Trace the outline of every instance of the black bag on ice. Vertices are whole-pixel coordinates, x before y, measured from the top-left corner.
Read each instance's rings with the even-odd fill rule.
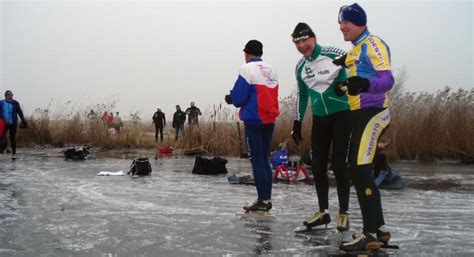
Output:
[[[64,155],[66,159],[72,159],[83,160],[87,158],[89,154],[89,148],[87,147],[72,147],[74,148],[69,148],[64,151]]]
[[[212,159],[207,159],[203,157],[197,156],[196,155],[195,162],[192,172],[194,174],[207,175],[224,174],[228,173],[228,172],[225,166],[227,162],[228,161],[224,159],[219,157],[216,157]]]
[[[133,160],[131,166],[130,164],[130,169],[128,173],[126,174],[129,174],[141,176],[147,176],[151,174],[152,170],[151,165],[148,158],[138,158]]]

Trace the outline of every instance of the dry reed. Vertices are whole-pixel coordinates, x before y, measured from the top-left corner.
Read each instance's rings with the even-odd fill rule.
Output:
[[[200,122],[200,126],[190,127],[186,124],[186,138],[174,142],[174,130],[169,125],[165,129],[165,142],[156,144],[154,138],[154,129],[150,122],[136,122],[126,121],[122,133],[110,135],[101,121],[89,121],[86,117],[86,111],[68,111],[52,114],[49,109],[37,109],[28,119],[30,127],[26,130],[20,130],[18,137],[20,146],[43,145],[62,146],[77,145],[87,145],[106,148],[151,148],[163,146],[172,146],[183,149],[201,148],[211,154],[237,156],[247,151],[243,138],[243,124],[238,122],[238,111],[231,106],[219,104],[210,106],[204,110]],[[469,91],[461,89],[454,91],[448,87],[435,93],[419,93],[403,92],[402,84],[407,76],[403,73],[397,79],[398,83],[391,94],[391,108],[392,120],[389,128],[384,135],[385,138],[390,138],[393,144],[387,151],[391,158],[415,160],[452,159],[473,162],[474,156],[474,88]],[[300,154],[310,148],[311,111],[308,110],[303,126],[304,143],[297,147],[292,141],[290,134],[292,127],[295,109],[294,104],[295,99],[293,94],[280,100],[281,115],[277,120],[273,140],[272,150],[285,141],[291,153]],[[100,112],[113,106],[96,106],[96,111]]]

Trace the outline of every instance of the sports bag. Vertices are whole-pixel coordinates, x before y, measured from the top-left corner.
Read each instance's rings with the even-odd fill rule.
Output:
[[[195,163],[192,172],[193,174],[208,175],[220,174],[224,174],[228,173],[228,172],[225,166],[227,162],[228,161],[224,159],[219,157],[216,157],[212,159],[207,159],[203,157],[199,156],[196,156],[195,161]]]
[[[151,165],[148,158],[138,158],[133,160],[131,166],[130,164],[130,169],[128,173],[127,174],[135,175],[140,176],[147,176],[151,174],[152,170]]]

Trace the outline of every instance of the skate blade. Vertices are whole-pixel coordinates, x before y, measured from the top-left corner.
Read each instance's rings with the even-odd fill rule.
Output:
[[[370,249],[360,250],[351,251],[347,251],[340,249],[339,250],[343,253],[341,254],[336,253],[332,254],[327,255],[329,256],[362,256],[389,256],[398,253],[399,247],[398,245],[392,245],[384,244],[380,242],[373,242],[373,244],[369,244],[367,247]],[[345,241],[341,242],[344,243]]]
[[[380,248],[385,249],[399,249],[399,246],[397,245],[393,245],[389,244],[386,242],[381,242],[381,244]]]
[[[294,229],[295,234],[296,233],[304,233],[312,231],[312,228],[310,228],[306,226],[300,226]]]
[[[306,227],[308,226],[300,226],[294,229],[294,232],[297,233],[307,233],[311,232],[324,231],[333,228],[326,226],[328,225],[324,225],[325,226]]]
[[[276,217],[270,214],[270,212],[266,211],[261,211],[249,212],[245,211],[242,213],[237,213],[236,215],[242,218],[253,218],[267,220],[274,220]]]
[[[245,214],[251,214],[259,216],[267,216],[271,215],[269,211],[244,211]]]

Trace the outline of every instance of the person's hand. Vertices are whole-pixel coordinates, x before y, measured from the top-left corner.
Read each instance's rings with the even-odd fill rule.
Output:
[[[172,125],[172,128],[175,128],[174,122]]]
[[[293,140],[297,146],[303,139],[301,133],[301,121],[295,120],[293,125],[293,129],[291,133]]]
[[[333,88],[336,95],[340,97],[345,95],[345,94],[347,91],[347,83],[345,82],[340,82],[340,83],[334,86]]]
[[[367,92],[367,89],[368,91],[370,85],[370,81],[367,79],[359,76],[355,76],[353,77],[349,77],[348,80],[348,86],[347,86],[349,94],[350,95],[354,96],[359,94],[362,92]]]
[[[225,102],[230,105],[231,103],[232,105],[232,99],[230,93],[229,95],[225,95]]]
[[[25,122],[21,122],[19,126],[20,128],[24,129],[28,128],[28,124]]]
[[[337,57],[333,60],[333,64],[338,65],[336,66],[341,66],[345,68],[347,68],[346,64],[345,66],[345,62],[347,55],[348,54],[343,54],[345,55],[340,55],[342,56]]]

